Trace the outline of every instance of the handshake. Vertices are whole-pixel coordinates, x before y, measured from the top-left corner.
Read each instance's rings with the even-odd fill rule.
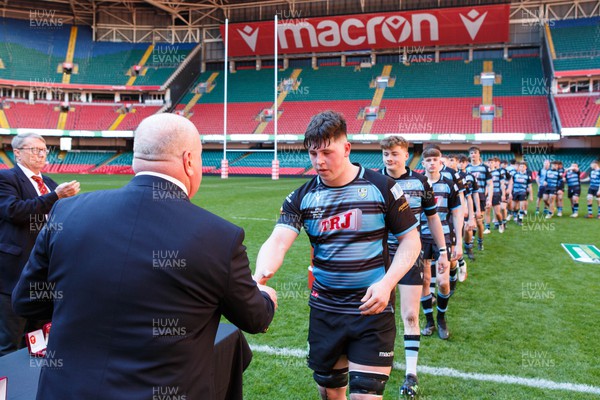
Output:
[[[253,277],[254,280],[257,284],[259,290],[268,294],[270,298],[273,302],[275,306],[275,311],[278,307],[277,298],[277,292],[272,288],[266,285],[267,281],[273,276],[273,273],[260,273],[257,271]]]

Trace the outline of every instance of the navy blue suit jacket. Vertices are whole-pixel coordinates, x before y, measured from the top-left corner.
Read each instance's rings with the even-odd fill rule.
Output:
[[[62,400],[121,400],[152,399],[154,393],[174,393],[190,400],[213,399],[211,368],[214,341],[221,314],[243,330],[253,333],[265,331],[273,317],[274,305],[265,293],[260,292],[251,277],[242,229],[192,204],[180,188],[166,180],[152,176],[136,176],[125,188],[83,194],[59,201],[51,212],[52,222],[40,233],[31,256],[13,293],[13,305],[17,313],[27,317],[53,318],[45,366],[41,372],[37,399]]]
[[[45,214],[49,213],[53,205],[58,200],[58,196],[53,190],[58,186],[50,177],[43,176],[44,182],[52,192],[42,196],[38,195],[32,183],[27,177],[20,167],[16,166],[8,170],[0,170],[0,293],[11,294],[34,245],[37,236],[45,222]]]

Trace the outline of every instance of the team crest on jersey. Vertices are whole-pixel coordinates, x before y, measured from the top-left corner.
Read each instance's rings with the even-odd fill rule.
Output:
[[[319,223],[319,228],[320,232],[327,232],[347,230],[352,231],[356,231],[361,228],[362,218],[362,211],[357,208],[323,219]]]
[[[365,199],[367,197],[368,193],[368,189],[365,187],[361,187],[359,188],[358,189],[358,197],[361,199]]]

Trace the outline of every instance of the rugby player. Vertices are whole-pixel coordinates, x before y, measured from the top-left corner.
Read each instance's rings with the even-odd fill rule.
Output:
[[[409,157],[409,143],[402,136],[389,136],[380,142],[385,167],[381,170],[382,174],[389,176],[395,180],[401,187],[415,217],[420,221],[424,215],[432,233],[435,242],[438,248],[446,248],[442,225],[436,210],[436,201],[432,190],[425,176],[409,169],[406,165]],[[400,390],[400,394],[414,397],[418,391],[417,364],[420,345],[419,311],[423,279],[423,259],[421,256],[409,271],[400,281],[398,285],[401,304],[401,314],[404,326],[404,342],[406,365],[405,380]],[[438,267],[444,270],[449,267],[448,256],[447,252],[442,252],[437,260]],[[392,258],[396,252],[397,240],[391,233],[388,240],[389,253]]]
[[[489,167],[484,164],[481,159],[480,149],[478,147],[474,146],[469,149],[470,164],[466,167],[466,171],[471,174],[476,178],[478,185],[479,197],[481,216],[476,218],[477,225],[478,247],[480,251],[484,250],[483,240],[484,228],[484,217],[485,210],[490,208],[492,203],[493,184],[489,169]]]
[[[427,300],[426,296],[430,293],[429,284],[431,273],[431,260],[437,259],[440,253],[447,252],[452,254],[451,259],[456,260],[462,256],[462,228],[452,230],[451,225],[455,227],[463,227],[464,216],[458,193],[458,188],[454,182],[444,177],[440,173],[442,166],[441,158],[442,154],[438,149],[431,147],[424,150],[423,155],[423,164],[425,168],[425,175],[433,190],[437,205],[437,209],[443,228],[447,249],[437,247],[434,243],[430,228],[423,223],[427,222],[421,219],[421,236],[423,244],[424,273],[423,296],[422,305],[427,321],[425,326],[420,333],[425,336],[431,336],[435,329],[431,300]],[[449,270],[437,267],[437,283],[438,287],[437,302],[437,313],[436,317],[438,334],[441,339],[446,340],[449,336],[449,332],[445,318],[449,300],[451,295],[450,291]],[[451,239],[454,234],[456,239]]]
[[[598,207],[597,212],[597,218],[600,218],[600,160],[595,160],[591,163],[590,180],[590,185],[588,189],[587,200],[587,206],[588,212],[586,218],[593,218],[593,200],[595,196]]]
[[[260,284],[266,283],[282,265],[285,255],[304,227],[314,251],[313,264],[314,279],[309,300],[310,311],[308,340],[309,344],[308,367],[312,369],[319,393],[323,399],[345,399],[348,385],[351,399],[381,399],[392,367],[396,332],[393,303],[396,285],[413,266],[421,249],[417,221],[412,213],[401,188],[393,179],[350,162],[351,145],[347,139],[345,119],[339,114],[331,110],[314,115],[306,129],[304,143],[317,176],[289,194],[283,203],[280,216],[272,233],[259,251],[254,278]],[[391,263],[387,253],[388,231],[398,239],[398,248]]]

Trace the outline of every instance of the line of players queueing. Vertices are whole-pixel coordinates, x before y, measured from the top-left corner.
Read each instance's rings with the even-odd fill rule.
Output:
[[[406,362],[406,378],[400,390],[401,394],[412,397],[418,394],[418,382],[416,369],[421,335],[430,336],[437,330],[439,337],[445,341],[450,334],[445,317],[449,300],[455,290],[457,281],[465,281],[467,277],[467,265],[463,257],[462,247],[470,260],[474,260],[474,237],[477,236],[478,250],[484,251],[483,240],[485,234],[489,234],[493,211],[495,225],[500,233],[504,232],[508,220],[514,219],[517,224],[522,224],[527,213],[528,201],[533,201],[532,182],[537,181],[539,187],[536,213],[539,213],[540,201],[544,201],[546,218],[552,218],[556,206],[558,216],[562,216],[562,201],[565,182],[572,205],[572,217],[577,217],[579,196],[581,191],[580,171],[576,163],[564,170],[560,161],[545,161],[535,180],[526,162],[502,161],[496,156],[483,162],[479,147],[470,147],[469,157],[459,154],[449,154],[444,157],[438,145],[427,146],[423,152],[422,163],[425,170],[423,176],[405,166],[409,156],[407,140],[399,136],[391,136],[381,142],[384,165],[382,173],[391,177],[399,183],[414,214],[420,222],[422,249],[421,258],[398,284],[401,301],[401,313],[404,324],[404,342]],[[598,160],[591,163],[590,186],[588,193],[588,218],[592,218],[592,203],[595,196],[600,206],[600,169]],[[418,317],[419,301],[426,318],[426,326],[419,331]],[[388,241],[391,256],[394,252],[394,237]],[[437,314],[435,322],[433,316],[433,306],[437,303]]]

